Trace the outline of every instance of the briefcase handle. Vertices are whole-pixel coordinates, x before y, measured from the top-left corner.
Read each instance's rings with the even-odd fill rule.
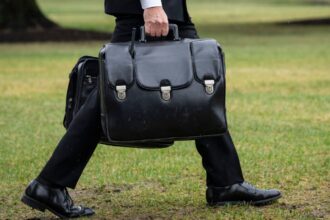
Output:
[[[173,35],[173,39],[174,41],[178,41],[180,40],[178,26],[175,24],[169,24],[169,33],[172,33]],[[146,37],[145,28],[146,27],[142,26],[140,28],[140,42],[147,42]]]

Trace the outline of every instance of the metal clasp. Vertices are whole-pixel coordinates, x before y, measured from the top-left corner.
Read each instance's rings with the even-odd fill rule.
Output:
[[[162,99],[166,101],[169,101],[171,97],[171,86],[163,86],[162,85],[161,90]]]
[[[91,75],[86,75],[87,80],[89,84],[92,84],[92,79]]]
[[[119,100],[124,100],[126,97],[126,85],[120,85],[116,86],[116,88],[117,96]]]
[[[206,93],[208,94],[212,94],[214,91],[214,87],[215,81],[213,80],[206,80],[204,81],[205,89]]]

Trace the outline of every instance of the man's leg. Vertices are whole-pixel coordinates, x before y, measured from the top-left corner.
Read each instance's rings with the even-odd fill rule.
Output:
[[[228,131],[220,137],[203,138],[196,140],[196,147],[198,151],[202,158],[202,164],[206,171],[207,177],[207,186],[221,187],[231,185],[238,183],[242,183],[244,180],[238,156],[234,145],[229,132]]]
[[[277,190],[262,190],[258,189],[252,185],[245,182],[243,176],[238,156],[229,132],[228,131],[223,135],[218,137],[208,138],[202,138],[196,141],[196,147],[202,158],[202,162],[207,174],[207,187],[206,198],[209,205],[220,205],[236,203],[245,203],[247,202],[256,205],[263,205],[276,200],[281,197],[281,193]],[[182,38],[199,38],[193,23],[189,22],[183,24],[179,24],[179,33]]]
[[[99,141],[101,133],[100,112],[100,103],[97,87],[90,95],[71,123],[66,133],[59,143],[49,161],[39,175],[37,179],[32,181],[26,189],[21,200],[30,207],[42,211],[46,209],[52,212],[56,215],[62,218],[68,218],[86,216],[95,214],[90,208],[79,206],[75,206],[65,187],[75,188],[77,182],[94,151]],[[132,27],[143,25],[143,18],[141,15],[141,19],[135,19],[135,16],[131,19],[127,18],[119,19],[117,23],[122,23],[118,28],[118,24],[113,34],[112,42],[121,42],[130,40]]]
[[[237,183],[243,182],[244,180],[241,169],[239,159],[229,132],[227,132],[223,135],[218,137],[207,138],[203,138],[196,140],[196,147],[202,158],[203,166],[207,173],[207,186],[224,186],[231,185]],[[195,39],[199,38],[196,30],[194,25],[190,20],[186,23],[182,24],[178,23],[179,29],[179,33],[181,38],[191,38]]]
[[[37,179],[32,181],[26,189],[21,200],[27,205],[35,209],[42,211],[48,210],[61,218],[72,218],[76,217],[89,216],[94,214],[93,210],[87,207],[79,206],[75,206],[65,187],[75,188],[77,182],[94,151],[100,138],[101,129],[100,116],[100,110],[98,90],[94,89],[71,123],[66,133],[60,141],[53,154],[40,174]]]
[[[99,141],[101,132],[100,115],[100,109],[99,98],[97,89],[94,89],[71,123],[66,133],[57,146],[53,154],[41,172],[37,179],[41,182],[47,182],[65,187],[75,188],[77,182],[94,151]]]

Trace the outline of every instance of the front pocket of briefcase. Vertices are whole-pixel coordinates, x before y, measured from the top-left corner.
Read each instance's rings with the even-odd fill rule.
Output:
[[[169,140],[192,139],[200,137],[219,135],[224,132],[224,125],[225,121],[223,113],[224,109],[221,89],[216,88],[213,95],[206,94],[204,86],[194,80],[188,87],[171,91],[171,96],[169,100],[162,99],[161,91],[154,90],[154,91],[144,89],[136,85],[132,86],[127,92],[125,101],[117,101],[114,97],[108,100],[109,110],[108,114],[109,116],[108,123],[110,139],[116,141],[130,141],[134,142],[156,140]]]

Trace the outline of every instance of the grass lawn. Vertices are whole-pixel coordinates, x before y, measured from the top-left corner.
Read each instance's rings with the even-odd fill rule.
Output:
[[[71,191],[75,200],[93,207],[98,214],[93,219],[303,219],[330,218],[330,30],[329,26],[278,26],[276,22],[307,18],[330,17],[330,4],[313,4],[309,1],[283,1],[279,0],[229,1],[210,0],[204,1],[188,0],[191,13],[202,37],[216,38],[222,45],[226,53],[227,69],[227,102],[229,126],[238,150],[246,180],[260,187],[281,189],[283,197],[279,202],[267,207],[231,206],[209,209],[205,204],[205,174],[193,142],[178,142],[172,148],[157,150],[126,149],[100,145],[87,167],[75,191]],[[28,182],[35,177],[48,159],[65,130],[61,125],[64,109],[64,101],[69,72],[79,56],[87,54],[96,55],[104,42],[0,44],[0,219],[50,219],[52,215],[31,210],[20,202],[20,197]],[[113,19],[102,14],[103,1],[73,0],[39,0],[43,10],[63,26],[108,31],[113,30]]]

